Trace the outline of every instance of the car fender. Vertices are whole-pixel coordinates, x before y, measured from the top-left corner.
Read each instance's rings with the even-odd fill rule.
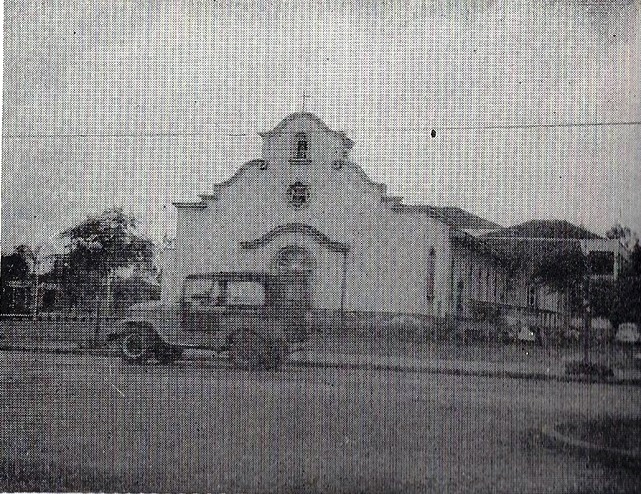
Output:
[[[109,341],[117,340],[132,332],[134,330],[142,330],[146,333],[152,334],[156,337],[165,342],[166,340],[153,322],[145,318],[127,318],[116,321],[107,337],[108,342]]]

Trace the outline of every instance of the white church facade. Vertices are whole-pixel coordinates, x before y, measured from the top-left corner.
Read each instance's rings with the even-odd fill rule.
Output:
[[[478,232],[500,227],[457,208],[405,205],[400,197],[388,195],[385,185],[371,180],[359,165],[350,160],[349,153],[354,143],[342,132],[332,130],[312,113],[300,112],[286,117],[272,130],[260,133],[263,141],[261,158],[244,163],[230,179],[216,185],[197,202],[175,202],[178,213],[175,247],[163,274],[162,299],[168,301],[179,299],[182,281],[190,273],[233,271],[258,271],[292,276],[292,296],[310,304],[313,310],[330,318],[338,314],[384,315],[409,314],[438,320],[469,315],[473,302],[506,303],[509,295],[506,269],[501,260],[477,238]]]

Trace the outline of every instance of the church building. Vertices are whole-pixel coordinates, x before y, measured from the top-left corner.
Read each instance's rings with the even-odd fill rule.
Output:
[[[245,163],[231,177],[200,196],[200,202],[174,202],[178,212],[175,248],[163,274],[162,298],[167,301],[179,299],[182,282],[189,273],[232,271],[258,271],[291,276],[290,295],[330,321],[347,313],[378,318],[406,314],[437,321],[469,314],[472,301],[501,302],[506,298],[506,271],[501,260],[478,237],[478,233],[501,227],[461,209],[404,204],[401,197],[388,195],[386,185],[372,181],[358,164],[349,159],[354,142],[343,132],[332,130],[314,114],[299,111],[283,119],[274,129],[259,133],[263,140],[261,157]]]

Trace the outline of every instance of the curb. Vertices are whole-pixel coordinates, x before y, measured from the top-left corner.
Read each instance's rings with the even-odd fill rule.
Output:
[[[553,428],[547,427],[543,427],[541,430],[543,437],[549,441],[552,445],[567,448],[589,456],[593,456],[610,463],[616,463],[630,465],[641,465],[641,453],[637,453],[633,451],[622,449],[603,446],[570,437],[560,433]]]
[[[12,346],[0,345],[0,351],[14,351],[39,354],[57,354],[62,355],[66,354],[79,355],[87,354],[85,355],[107,356],[116,355],[113,351],[101,348],[90,348],[72,347],[66,348],[46,347],[24,346]]]
[[[469,376],[534,380],[596,384],[626,385],[641,386],[641,378],[630,379],[620,378],[597,378],[590,376],[552,374],[531,372],[509,371],[494,371],[455,369],[449,369],[437,367],[425,367],[364,363],[360,364],[352,363],[289,361],[287,366],[334,368],[390,371],[395,372],[399,371],[406,372],[460,376]]]

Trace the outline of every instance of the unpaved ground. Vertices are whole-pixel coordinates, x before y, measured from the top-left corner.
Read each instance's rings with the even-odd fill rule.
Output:
[[[249,373],[233,370],[219,362],[186,361],[170,366],[125,366],[118,358],[0,352],[0,490],[29,489],[53,490],[271,492],[633,492],[641,490],[640,472],[614,468],[576,455],[546,448],[537,432],[543,424],[613,414],[620,417],[638,417],[641,412],[641,390],[637,387],[389,372],[291,367],[277,373]]]

